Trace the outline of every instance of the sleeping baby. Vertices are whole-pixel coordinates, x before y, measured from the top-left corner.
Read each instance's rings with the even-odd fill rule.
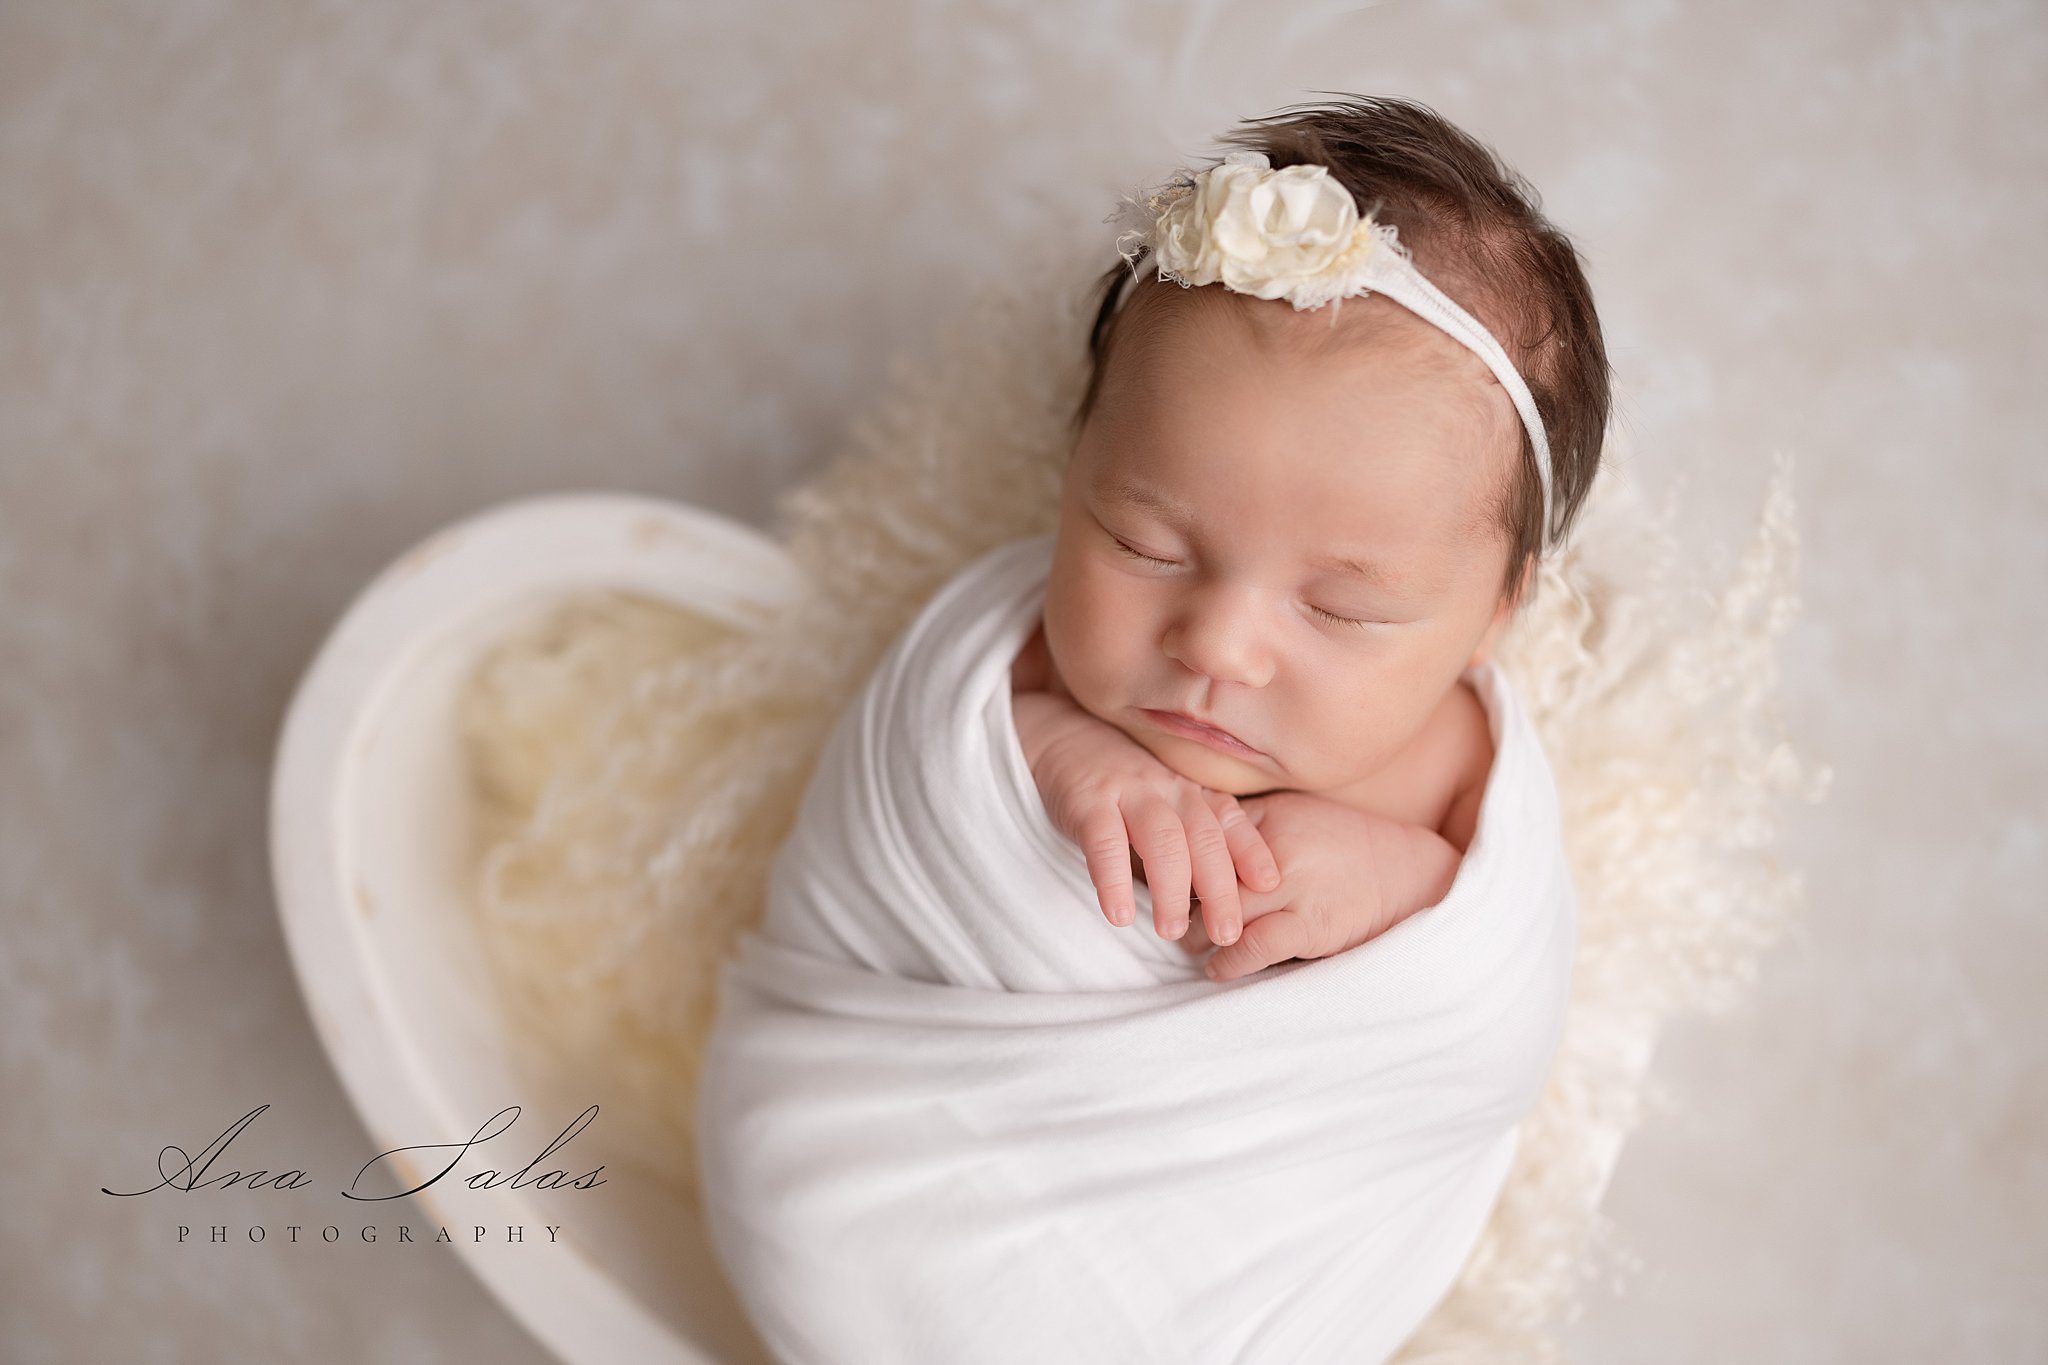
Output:
[[[1161,273],[1134,285],[1119,312],[1122,271],[1112,270],[1065,479],[1041,626],[1014,662],[1016,725],[1043,801],[1056,826],[1082,849],[1103,910],[1114,924],[1135,918],[1135,874],[1151,891],[1154,931],[1211,957],[1210,976],[1228,979],[1294,957],[1319,957],[1357,945],[1447,891],[1474,827],[1494,748],[1468,673],[1525,599],[1537,555],[1591,483],[1608,406],[1608,369],[1586,283],[1570,248],[1480,146],[1435,118],[1384,110],[1376,137],[1324,138],[1313,125],[1258,138],[1156,216],[1143,202],[1137,252],[1151,250]],[[1286,293],[1324,293],[1308,280],[1331,269],[1361,207],[1399,235],[1375,243],[1391,267],[1397,240],[1421,275],[1458,301],[1397,301],[1399,287],[1303,310]],[[1500,365],[1476,325],[1511,348]]]
[[[849,1365],[1387,1360],[1450,1289],[1488,1222],[1562,1032],[1576,948],[1576,906],[1551,774],[1533,725],[1490,650],[1591,481],[1609,400],[1600,333],[1573,249],[1484,148],[1424,107],[1364,99],[1252,126],[1221,163],[1136,200],[1120,253],[1158,268],[1126,292],[1125,263],[1107,275],[1054,531],[1001,544],[960,569],[918,610],[837,720],[769,870],[763,914],[724,963],[697,1095],[699,1182],[712,1247],[764,1341],[779,1360]]]

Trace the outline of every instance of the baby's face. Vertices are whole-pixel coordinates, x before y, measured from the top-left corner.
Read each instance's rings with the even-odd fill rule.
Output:
[[[1241,794],[1284,787],[1342,797],[1393,763],[1510,615],[1497,593],[1508,546],[1484,507],[1518,451],[1519,424],[1510,399],[1476,355],[1381,297],[1346,300],[1333,338],[1327,308],[1298,314],[1287,303],[1146,281],[1183,297],[1129,300],[1156,309],[1113,357],[1097,402],[1068,462],[1044,614],[1047,647],[1062,681],[1083,708],[1124,730],[1176,771],[1212,789]],[[1256,752],[1227,752],[1175,731],[1146,710],[1190,712],[1228,731]]]

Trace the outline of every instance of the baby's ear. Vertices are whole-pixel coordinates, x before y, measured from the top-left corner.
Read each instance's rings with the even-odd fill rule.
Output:
[[[1505,629],[1507,624],[1529,605],[1537,583],[1539,564],[1539,556],[1532,554],[1525,556],[1512,593],[1500,606],[1496,614],[1497,629]]]
[[[1495,612],[1468,663],[1468,667],[1477,667],[1487,662],[1496,639],[1510,622],[1530,583],[1533,564],[1532,560],[1526,562],[1523,572],[1518,580],[1514,594],[1500,599]]]
[[[1526,603],[1535,582],[1538,560],[1535,555],[1525,555],[1512,593],[1504,605],[1506,613],[1510,617]]]

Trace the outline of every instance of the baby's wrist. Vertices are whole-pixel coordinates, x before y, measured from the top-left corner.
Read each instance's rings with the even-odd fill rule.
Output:
[[[1463,858],[1456,846],[1439,833],[1422,825],[1404,824],[1399,827],[1394,863],[1397,870],[1383,902],[1392,913],[1393,922],[1439,902],[1448,894]]]
[[[1062,734],[1068,732],[1082,721],[1094,719],[1072,701],[1045,690],[1016,692],[1011,699],[1014,723],[1027,762],[1035,769],[1046,748]]]

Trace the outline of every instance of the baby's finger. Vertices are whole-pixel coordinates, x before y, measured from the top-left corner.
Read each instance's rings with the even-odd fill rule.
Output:
[[[1280,875],[1276,860],[1257,823],[1235,797],[1225,793],[1208,791],[1207,796],[1223,830],[1233,863],[1246,885],[1260,891],[1274,891],[1280,886]]]
[[[1238,943],[1217,950],[1207,965],[1207,973],[1212,979],[1229,980],[1312,951],[1310,928],[1293,911],[1281,909],[1255,918],[1246,925]]]
[[[1191,916],[1187,931],[1178,942],[1180,947],[1191,957],[1199,956],[1214,946],[1205,929],[1203,916]]]
[[[1176,939],[1185,929],[1190,914],[1191,870],[1185,831],[1180,814],[1162,797],[1155,795],[1138,800],[1135,811],[1126,811],[1125,822],[1142,859],[1154,906],[1155,930],[1161,938]]]
[[[1238,876],[1223,829],[1213,809],[1201,795],[1191,793],[1183,804],[1193,868],[1194,888],[1200,899],[1203,919],[1209,936],[1219,945],[1235,941],[1244,916],[1237,890]]]
[[[1131,925],[1135,917],[1135,904],[1127,832],[1121,813],[1113,806],[1105,806],[1085,819],[1082,845],[1090,877],[1097,890],[1100,905],[1110,922],[1119,926]]]

